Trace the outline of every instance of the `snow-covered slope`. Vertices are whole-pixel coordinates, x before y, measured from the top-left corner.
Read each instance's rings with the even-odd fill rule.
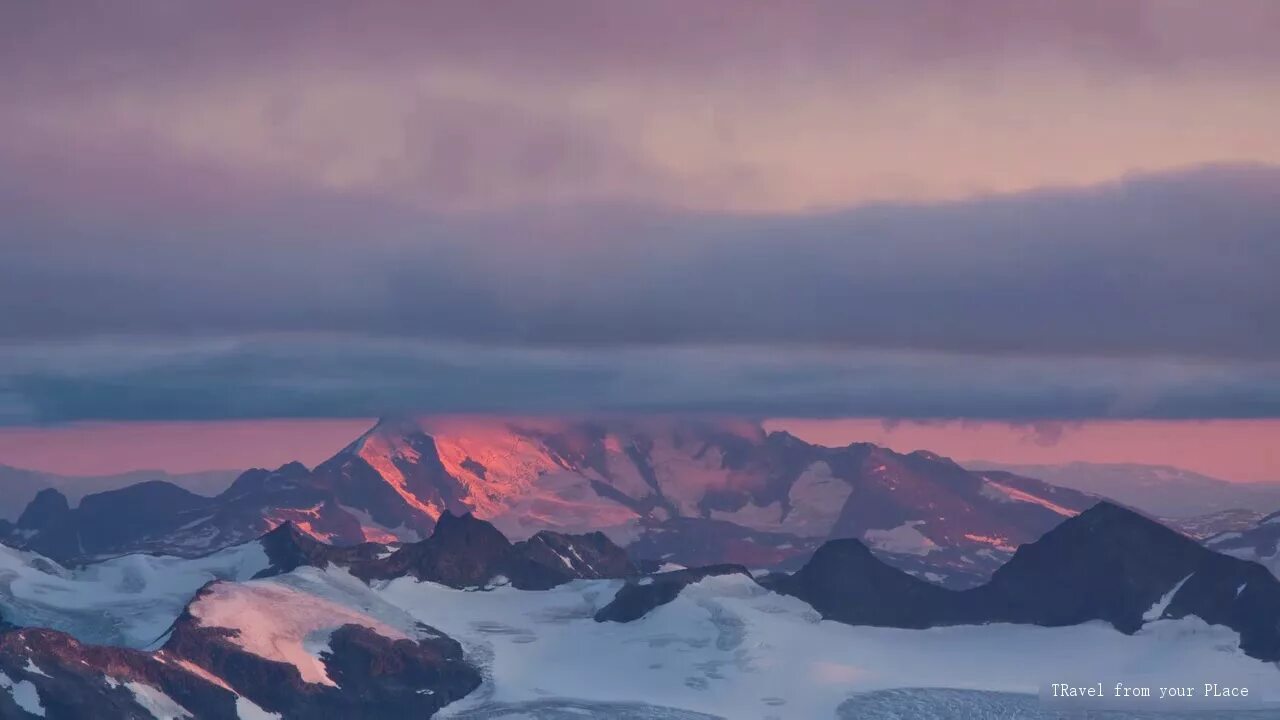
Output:
[[[1280,670],[1241,654],[1235,632],[1194,619],[1155,622],[1129,637],[1100,622],[1063,628],[1005,625],[968,626],[915,630],[857,627],[822,620],[806,603],[766,591],[742,575],[723,575],[690,585],[672,602],[631,623],[596,623],[591,615],[614,595],[617,581],[577,581],[548,592],[526,593],[503,588],[471,593],[403,578],[377,590],[378,595],[462,642],[467,654],[485,666],[484,686],[443,713],[447,717],[488,717],[485,712],[554,706],[599,708],[608,703],[655,705],[729,718],[834,717],[838,706],[855,693],[887,688],[934,687],[1037,693],[1044,683],[1075,677],[1135,678],[1141,675],[1180,677],[1232,677],[1280,702]]]
[[[165,631],[200,587],[213,580],[246,580],[268,568],[271,562],[260,543],[253,542],[225,549],[206,557],[193,559],[133,554],[73,569],[66,568],[35,554],[0,546],[0,618],[14,625],[44,627],[65,631],[86,642],[142,648],[162,642]]]
[[[83,620],[88,612],[101,611],[121,637],[143,638],[163,623],[168,630],[156,651],[87,645],[51,630],[0,630],[0,717],[23,717],[22,708],[41,708],[50,717],[146,717],[146,707],[198,718],[314,717],[323,712],[351,718],[430,716],[473,718],[513,717],[724,718],[849,717],[862,698],[882,708],[886,690],[920,687],[1035,695],[1046,683],[1066,681],[1199,682],[1212,677],[1249,687],[1252,699],[1280,702],[1280,668],[1241,652],[1242,637],[1227,626],[1204,623],[1220,600],[1266,622],[1256,592],[1216,565],[1241,563],[1226,557],[1197,563],[1192,575],[1169,564],[1183,555],[1213,556],[1201,546],[1129,511],[1100,505],[1019,552],[1022,576],[1034,576],[1030,585],[1003,578],[1001,587],[1039,587],[1016,606],[1033,623],[1036,607],[1047,609],[1046,623],[1056,626],[1060,604],[1130,593],[1142,573],[1114,573],[1104,564],[1092,583],[1074,579],[1058,588],[1038,577],[1058,570],[1073,546],[1084,556],[1116,544],[1115,532],[1140,541],[1146,527],[1169,542],[1139,544],[1132,553],[1161,572],[1136,597],[1142,619],[1126,636],[1114,620],[1058,627],[996,622],[921,629],[859,626],[824,619],[805,599],[773,593],[740,568],[705,569],[622,579],[570,579],[543,591],[521,590],[499,572],[518,564],[480,562],[512,554],[587,575],[599,569],[583,539],[558,535],[533,546],[497,542],[496,530],[473,518],[446,516],[408,565],[377,549],[281,552],[287,540],[311,542],[292,528],[200,560],[128,556],[70,572],[29,554],[9,552],[6,576],[23,590],[17,596],[77,633],[111,634]],[[602,613],[626,588],[654,591],[637,613]],[[871,558],[882,573],[863,582],[890,591],[884,578],[894,575],[911,587],[922,582]],[[198,584],[193,600],[173,606],[180,588]],[[935,593],[985,599],[983,591],[954,592],[930,586]],[[282,574],[277,557],[304,558]],[[1058,548],[1052,557],[1036,550],[1041,544]],[[228,578],[205,584],[211,574]]]
[[[160,650],[150,651],[82,644],[66,634],[40,629],[19,629],[0,633],[0,717],[101,718],[189,718],[203,720],[244,720],[248,718],[341,718],[430,717],[442,706],[464,696],[480,685],[479,672],[464,660],[459,644],[379,600],[367,587],[341,569],[302,568],[273,580],[214,583],[202,589],[176,622]]]
[[[462,643],[463,658],[480,669],[481,687],[443,709],[440,716],[471,718],[558,712],[592,716],[760,718],[773,717],[837,717],[837,708],[860,693],[897,688],[930,687],[1036,694],[1047,683],[1069,678],[1106,677],[1107,681],[1223,677],[1251,688],[1257,699],[1280,703],[1280,670],[1240,653],[1236,633],[1194,618],[1151,621],[1133,635],[1124,635],[1103,622],[1058,628],[1000,624],[911,630],[851,626],[824,620],[803,601],[769,592],[744,575],[711,576],[685,587],[674,600],[629,623],[597,622],[592,615],[611,600],[622,582],[610,580],[577,580],[548,591],[520,591],[505,585],[466,591],[408,577],[366,586],[340,568],[302,568],[292,573],[242,584],[217,584],[191,607],[197,626],[236,631],[228,643],[253,656],[294,667],[305,684],[331,688],[342,684],[323,657],[335,629],[347,623],[365,624],[387,638],[447,636]],[[232,682],[231,688],[252,698],[254,689]]]

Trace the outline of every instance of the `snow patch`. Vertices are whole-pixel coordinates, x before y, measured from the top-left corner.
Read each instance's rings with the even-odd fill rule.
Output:
[[[181,720],[193,718],[192,714],[162,691],[147,684],[136,682],[126,682],[125,685],[132,693],[136,702],[146,710],[157,720]]]
[[[1045,499],[1029,493],[994,481],[983,475],[983,485],[979,493],[984,497],[1001,502],[1020,502],[1033,504],[1041,506],[1065,517],[1074,517],[1076,512]]]
[[[1178,582],[1167,592],[1145,613],[1142,618],[1144,622],[1149,622],[1161,619],[1164,613],[1173,600],[1177,593],[1181,588],[1194,573],[1191,573]]]
[[[125,555],[74,569],[64,568],[37,554],[0,546],[0,598],[6,620],[20,626],[46,627],[70,633],[82,642],[140,648],[153,647],[200,587],[213,580],[246,580],[269,566],[269,558],[259,542],[249,542],[193,559],[141,554]]]
[[[157,653],[156,657],[164,662],[178,666],[189,673],[203,679],[212,684],[232,692],[235,692],[224,680],[205,669],[187,660],[173,657],[163,650]]]
[[[966,533],[964,537],[970,541],[989,545],[1003,551],[1012,552],[1017,548],[1006,539],[1007,538]]]
[[[709,517],[714,520],[725,521],[756,530],[777,532],[783,528],[782,518],[783,514],[781,502],[776,501],[764,506],[757,505],[749,500],[742,507],[732,511],[713,510],[709,513]]]
[[[27,680],[15,682],[5,674],[0,671],[0,689],[6,690],[21,709],[33,715],[40,717],[45,717],[45,709],[42,703],[37,689],[34,684]]]
[[[869,530],[864,533],[864,540],[874,548],[885,552],[918,555],[925,555],[939,549],[939,546],[915,528],[925,522],[921,520],[907,522],[894,528],[886,530]]]
[[[236,701],[236,712],[240,720],[279,720],[282,718],[281,714],[266,711],[243,696],[237,696]]]
[[[316,666],[321,669],[327,684],[336,686],[327,675],[324,662],[323,654],[332,654],[332,649],[330,644],[334,628],[324,628],[307,634],[303,637],[301,642],[303,650],[314,660]]]
[[[361,531],[364,541],[386,544],[401,542],[418,542],[422,537],[417,531],[407,527],[403,524],[395,528],[389,528],[379,523],[364,509],[349,506],[338,503],[339,509],[354,517],[361,527]]]
[[[370,628],[377,633],[394,640],[408,639],[408,632],[371,615],[376,601],[366,587],[343,571],[333,568],[322,572],[312,568],[302,568],[279,578],[235,584],[218,584],[191,606],[191,613],[201,626],[226,628],[238,631],[232,641],[248,652],[269,659],[294,665],[305,682],[335,687],[319,655],[328,645],[330,634],[341,626],[352,624]]]
[[[833,476],[830,466],[825,461],[818,461],[808,466],[792,486],[788,495],[791,508],[785,520],[785,531],[804,537],[827,537],[834,527],[853,490],[849,483]]]

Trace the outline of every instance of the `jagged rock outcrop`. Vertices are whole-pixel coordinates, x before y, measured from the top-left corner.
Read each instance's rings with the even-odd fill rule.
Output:
[[[260,578],[286,573],[303,566],[323,568],[331,564],[344,567],[373,562],[388,552],[385,545],[374,543],[366,543],[350,546],[335,546],[324,543],[300,529],[292,521],[286,521],[264,535],[258,540],[267,555],[270,566],[254,576]]]
[[[1131,510],[1103,502],[1054,528],[1040,539],[1023,546],[986,584],[966,591],[953,591],[923,583],[882,563],[855,540],[834,541],[824,546],[804,568],[790,576],[772,580],[773,589],[805,600],[830,619],[851,623],[919,628],[940,625],[1001,622],[1063,627],[1100,619],[1128,634],[1155,620],[1193,615],[1211,624],[1224,625],[1240,633],[1242,650],[1266,661],[1280,659],[1280,582],[1259,564],[1216,553],[1185,536]]]
[[[353,572],[363,578],[394,578],[406,575],[459,588],[482,586],[502,578],[518,589],[531,590],[548,589],[577,578],[627,577],[635,575],[637,571],[624,552],[600,533],[576,536],[544,532],[527,541],[513,544],[491,524],[476,518],[471,514],[455,515],[446,511],[439,519],[432,535],[426,540],[405,545],[387,557],[353,566]]]

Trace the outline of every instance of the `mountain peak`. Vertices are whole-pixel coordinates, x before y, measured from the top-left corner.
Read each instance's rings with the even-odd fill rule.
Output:
[[[854,624],[885,625],[899,627],[926,627],[935,622],[951,592],[910,575],[885,563],[874,555],[864,543],[855,539],[838,539],[825,542],[799,571],[772,583],[779,592],[799,597],[807,601],[826,618]]]
[[[282,465],[274,471],[275,474],[293,476],[304,475],[310,472],[306,465],[298,461],[291,461]]]
[[[67,497],[58,490],[53,488],[47,488],[38,492],[21,514],[17,522],[17,527],[25,529],[40,530],[51,526],[56,523],[62,522],[71,513]]]
[[[1155,542],[1186,543],[1195,544],[1180,533],[1134,510],[1107,500],[1101,500],[1086,510],[1064,521],[1044,535],[1039,542],[1050,541],[1059,536],[1077,538],[1087,542],[1088,537],[1094,538],[1093,542],[1115,540],[1123,536],[1132,538],[1136,534]]]
[[[419,420],[411,416],[401,415],[381,416],[365,435],[398,436],[408,436],[425,434],[424,428]]]
[[[470,545],[479,543],[503,545],[510,545],[506,537],[491,523],[477,518],[470,511],[456,514],[446,509],[437,519],[430,541],[451,546],[460,543]]]
[[[302,530],[293,520],[286,519],[261,536],[260,540],[295,540],[302,537],[314,539],[311,535]]]

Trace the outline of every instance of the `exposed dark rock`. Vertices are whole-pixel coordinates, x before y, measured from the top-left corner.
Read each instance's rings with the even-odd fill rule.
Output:
[[[236,695],[212,680],[191,671],[161,655],[122,648],[85,645],[66,634],[46,629],[21,629],[0,633],[0,671],[15,683],[29,682],[32,687],[25,698],[27,705],[37,700],[45,718],[52,720],[147,718],[154,717],[138,700],[128,683],[161,692],[199,718],[214,720],[236,720],[239,716],[236,707]],[[23,710],[16,701],[16,692],[0,692],[0,718],[26,718],[40,716]]]
[[[1020,548],[1011,561],[995,573],[990,583],[967,593],[974,608],[1002,621],[1068,626],[1091,620],[1105,620],[1126,634],[1140,629],[1148,612],[1177,587],[1160,617],[1197,616],[1210,623],[1225,625],[1240,633],[1242,650],[1262,659],[1280,659],[1280,582],[1262,566],[1211,551],[1183,535],[1137,513],[1107,502],[1063,523],[1036,542]]]
[[[379,697],[380,713],[366,713],[367,717],[395,717],[428,716],[447,704],[462,698],[480,686],[481,679],[477,670],[464,662],[462,648],[456,641],[444,636],[426,641],[390,640],[360,625],[346,625],[336,630],[330,638],[330,651],[323,655],[328,674],[341,689],[340,696],[351,699],[348,703],[355,712],[368,703],[366,698]],[[319,706],[327,711],[337,706],[323,701]],[[359,717],[351,713],[345,717]]]
[[[385,551],[385,546],[375,543],[367,543],[351,546],[336,546],[323,543],[301,530],[292,522],[286,521],[264,535],[259,540],[268,556],[271,566],[254,577],[267,577],[288,572],[303,566],[324,568],[331,564],[346,567],[374,561]]]
[[[1194,615],[1210,623],[1225,625],[1240,633],[1242,650],[1264,660],[1280,660],[1280,582],[1260,565],[1213,552],[1181,534],[1126,508],[1104,502],[1062,523],[1035,542],[1023,545],[986,585],[960,592],[933,587],[884,565],[855,540],[835,541],[826,544],[799,573],[770,583],[776,590],[804,599],[830,619],[857,624],[909,627],[996,622],[1062,626],[1103,619],[1125,634],[1137,631],[1146,621]]]
[[[109,554],[122,547],[127,547],[132,539],[150,534],[161,535],[181,525],[189,515],[207,509],[214,501],[164,481],[148,481],[120,489],[85,496],[76,509],[68,509],[65,497],[53,489],[41,491],[22,515],[10,542],[65,563],[89,559],[95,556]]]
[[[332,685],[305,682],[295,665],[271,660],[248,652],[235,641],[235,631],[217,627],[204,627],[187,612],[176,623],[162,652],[191,662],[225,681],[230,687],[267,711],[279,713],[286,718],[350,718],[429,717],[446,704],[467,695],[481,684],[480,673],[464,661],[460,644],[444,635],[421,640],[390,639],[362,626],[348,624],[335,629],[321,658]]]
[[[138,694],[161,693],[197,719],[238,720],[237,696],[242,696],[263,709],[290,718],[352,718],[427,717],[480,686],[480,673],[464,661],[459,643],[442,635],[423,640],[389,639],[356,624],[336,628],[321,659],[334,686],[304,682],[295,666],[258,657],[241,649],[228,629],[199,627],[187,615],[175,624],[173,634],[162,650],[153,652],[83,644],[63,633],[42,629],[11,630],[0,634],[0,670],[14,687],[0,693],[0,718],[46,717],[52,720],[150,718],[154,715],[138,700]]]
[[[598,622],[629,622],[639,619],[652,610],[673,601],[684,588],[707,577],[735,574],[740,574],[750,578],[750,574],[744,567],[735,565],[717,565],[669,572],[630,580],[618,591],[612,601],[596,612],[594,619]]]
[[[638,571],[626,552],[601,532],[573,535],[542,530],[528,540],[516,543],[513,547],[515,552],[536,564],[560,575],[564,581],[576,579],[623,578],[637,575]]]
[[[778,592],[796,596],[807,601],[826,618],[852,624],[915,628],[927,627],[938,622],[954,592],[917,578],[887,564],[874,556],[870,550],[857,539],[831,540],[821,546],[805,566],[792,575],[768,579],[762,583]]]
[[[545,532],[514,545],[492,525],[467,513],[459,516],[446,512],[438,518],[434,533],[426,540],[405,545],[385,559],[361,563],[353,566],[353,573],[364,578],[393,578],[407,575],[459,588],[483,586],[500,577],[505,577],[515,588],[527,590],[545,590],[578,578],[627,577],[637,573],[625,552],[600,533],[573,535]]]
[[[755,568],[798,568],[822,542],[822,538],[802,538],[791,534],[759,531],[730,522],[706,518],[675,517],[644,524],[641,536],[627,548],[631,555],[642,558],[656,558],[688,567],[697,567],[715,564],[738,564]]]
[[[48,529],[66,521],[71,512],[68,501],[64,495],[56,489],[50,488],[39,491],[17,520],[17,527],[27,530],[40,531]]]
[[[481,586],[497,575],[506,574],[513,556],[511,543],[493,525],[475,518],[469,513],[460,516],[445,512],[439,517],[433,534],[425,540],[405,545],[384,560],[359,567],[356,571],[360,576],[376,578],[393,578],[408,575],[458,588]]]

